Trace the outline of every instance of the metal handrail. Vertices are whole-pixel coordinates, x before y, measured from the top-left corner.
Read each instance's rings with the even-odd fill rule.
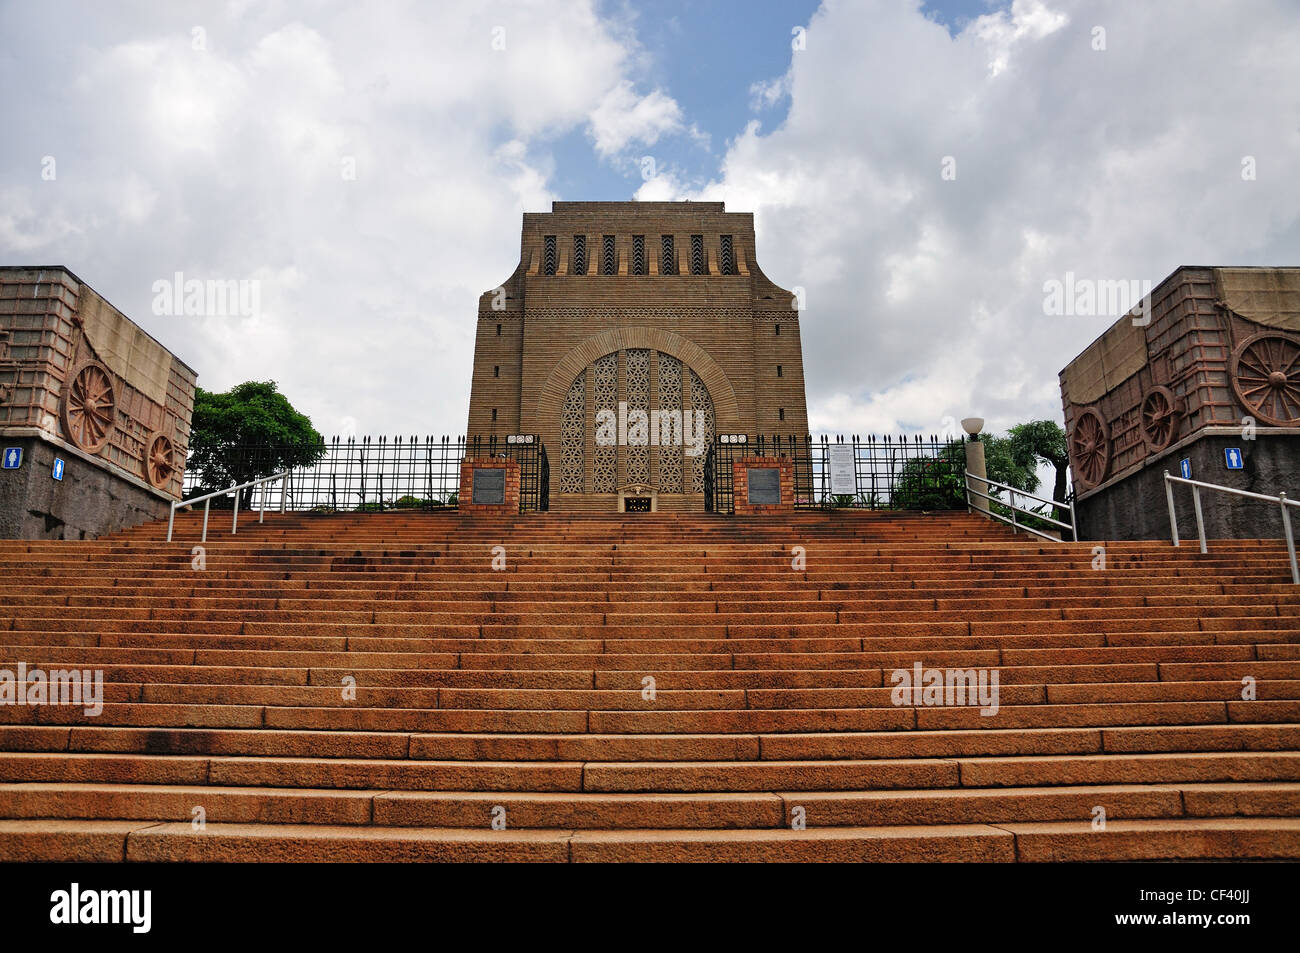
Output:
[[[1201,488],[1215,490],[1233,495],[1279,504],[1287,547],[1293,583],[1300,584],[1300,566],[1297,562],[1296,546],[1288,506],[1300,507],[1300,501],[1290,500],[1284,492],[1274,496],[1242,490],[1232,487],[1173,476],[1166,470],[1164,474],[1172,541],[1175,548],[1181,545],[1175,512],[1172,483],[1187,484],[1192,487],[1194,511],[1197,523],[1200,551],[1203,555],[1207,553],[1207,542],[1200,496]]]
[[[287,477],[292,470],[286,470],[273,475],[260,478],[186,500],[172,501],[169,517],[167,541],[172,542],[175,514],[178,508],[188,508],[199,502],[204,502],[204,513],[201,542],[206,542],[210,503],[213,498],[235,493],[231,534],[237,534],[237,523],[239,511],[239,491],[251,487]],[[258,523],[264,522],[266,491],[263,489]],[[280,501],[280,513],[285,512],[287,493],[282,491]]]
[[[1051,541],[1061,541],[1047,533],[1016,521],[1016,513],[1021,513],[1050,523],[1070,532],[1071,540],[1077,539],[1075,510],[1073,501],[1059,501],[1049,498],[1044,498],[1003,483],[974,474],[964,469],[966,498],[969,512],[972,508],[970,500],[971,495],[1009,507],[1011,511],[1010,519],[989,509],[985,511],[989,517],[999,520],[1012,526],[1014,532],[1024,530]],[[1016,496],[1023,496],[1061,510],[1068,509],[1071,521],[1067,523],[1016,504]],[[971,487],[972,480],[1007,491],[1011,494],[1011,501],[989,495]]]

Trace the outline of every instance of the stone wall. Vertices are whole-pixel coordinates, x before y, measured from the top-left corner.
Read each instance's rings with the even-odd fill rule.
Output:
[[[9,447],[21,447],[24,456],[19,470],[0,470],[0,539],[88,539],[167,516],[170,500],[160,491],[124,475],[98,459],[39,437],[1,436],[0,452]],[[51,476],[56,456],[65,461],[62,481]]]
[[[196,382],[195,372],[66,268],[0,266],[0,446],[24,448],[23,468],[0,473],[0,534],[10,538],[90,538],[167,514],[166,502],[181,496]],[[64,480],[56,481],[49,475],[56,455],[66,461]]]
[[[1300,435],[1259,435],[1255,440],[1243,440],[1239,434],[1206,434],[1171,450],[1141,470],[1077,501],[1076,510],[1081,540],[1171,539],[1164,471],[1179,477],[1181,458],[1190,459],[1193,479],[1268,495],[1284,492],[1291,498],[1300,499]],[[1206,490],[1200,491],[1207,538],[1281,538],[1283,530],[1278,505]],[[1181,538],[1196,540],[1197,532],[1190,486],[1173,484],[1175,507]],[[1240,449],[1245,463],[1242,470],[1228,470],[1225,465],[1225,449]],[[1292,510],[1293,527],[1300,533],[1300,511]]]

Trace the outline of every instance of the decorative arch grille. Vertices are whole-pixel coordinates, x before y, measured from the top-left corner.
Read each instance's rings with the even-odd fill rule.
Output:
[[[711,444],[714,432],[714,410],[710,396],[703,382],[694,371],[689,370],[691,406],[696,414],[703,415],[701,428],[707,436],[707,442]],[[700,453],[692,459],[692,493],[702,493],[704,489],[704,481],[705,453]]]
[[[648,419],[650,384],[650,351],[646,349],[630,349],[626,351],[625,369],[627,402],[629,421],[634,410],[645,412]],[[649,464],[649,445],[632,445],[626,446],[625,469],[627,483],[648,484],[650,479]],[[650,439],[647,426],[646,441]]]
[[[617,351],[599,359],[592,365],[594,376],[594,410],[597,415],[603,411],[611,411],[617,414]],[[616,468],[617,446],[596,443],[594,451],[594,468],[593,491],[611,493],[616,491]],[[594,417],[592,425],[594,431]]]
[[[658,403],[662,418],[665,413],[683,410],[682,389],[682,366],[680,361],[668,354],[658,353]],[[662,444],[658,449],[659,479],[659,491],[666,493],[681,493],[683,488],[682,473],[683,447]],[[677,421],[679,430],[685,415]]]
[[[614,493],[621,487],[632,483],[654,486],[661,493],[703,493],[705,452],[692,457],[686,454],[694,430],[690,422],[690,412],[700,415],[704,451],[712,442],[714,430],[714,407],[706,386],[696,373],[672,355],[648,349],[630,349],[605,355],[579,374],[570,388],[561,409],[561,493]],[[584,473],[586,439],[595,433],[597,415],[603,410],[612,411],[617,418],[620,392],[629,412],[658,410],[660,422],[650,421],[650,440],[666,439],[661,445],[628,445],[620,447],[594,444],[591,485],[587,487]],[[591,406],[587,406],[585,390],[588,377],[593,385]],[[664,420],[669,420],[666,438]]]
[[[561,493],[579,493],[583,492],[585,455],[585,393],[586,373],[585,369],[575,380],[569,391],[561,411]]]

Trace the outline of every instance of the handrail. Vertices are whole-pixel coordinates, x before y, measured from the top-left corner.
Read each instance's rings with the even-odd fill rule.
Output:
[[[168,526],[167,541],[172,542],[175,514],[178,508],[188,508],[199,502],[204,502],[204,513],[201,542],[206,542],[210,503],[213,498],[235,493],[231,535],[237,534],[237,523],[239,511],[239,498],[238,491],[251,487],[287,477],[292,470],[286,470],[279,473],[253,480],[186,500],[172,501]],[[266,491],[263,489],[258,523],[264,522]],[[287,493],[281,491],[280,512],[285,512]]]
[[[965,470],[965,486],[968,511],[972,510],[970,499],[971,495],[1009,507],[1011,511],[1010,519],[989,509],[985,511],[988,516],[1011,525],[1014,532],[1025,530],[1053,542],[1062,541],[1047,533],[1016,521],[1016,513],[1021,513],[1050,523],[1070,532],[1071,540],[1077,539],[1076,520],[1073,501],[1059,501],[1049,498],[1044,498],[1014,487]],[[1068,523],[1018,505],[1014,499],[1018,496],[1023,496],[1062,510],[1068,509],[1070,516]],[[1007,491],[1011,494],[1011,501],[989,495],[971,487],[972,480]]]
[[[1207,554],[1207,543],[1200,494],[1201,488],[1223,492],[1233,495],[1279,504],[1287,547],[1293,583],[1300,584],[1300,566],[1297,562],[1296,546],[1288,506],[1300,507],[1300,501],[1290,500],[1284,492],[1274,496],[1242,490],[1232,487],[1173,476],[1166,470],[1164,474],[1167,501],[1173,546],[1177,547],[1181,545],[1175,512],[1172,484],[1177,483],[1192,486],[1194,512],[1196,517],[1201,554]]]

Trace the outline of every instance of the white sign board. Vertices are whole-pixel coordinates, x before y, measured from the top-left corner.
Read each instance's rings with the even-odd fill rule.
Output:
[[[857,491],[854,455],[854,447],[849,444],[829,444],[830,491],[832,495],[856,495]]]

